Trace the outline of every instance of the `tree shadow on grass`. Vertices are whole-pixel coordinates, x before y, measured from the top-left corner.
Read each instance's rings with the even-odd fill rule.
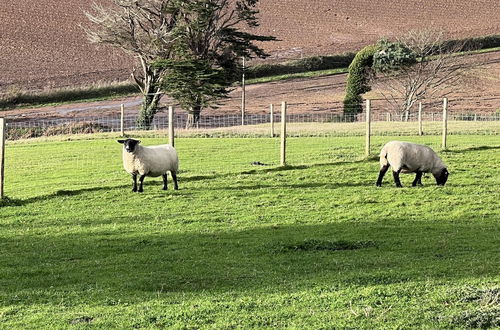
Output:
[[[19,199],[6,197],[0,201],[0,207],[14,207],[23,206],[34,203],[39,202],[46,201],[63,197],[79,196],[88,193],[103,191],[109,191],[115,189],[122,189],[127,192],[130,192],[130,194],[136,194],[131,191],[131,185],[127,184],[128,185],[103,186],[78,189],[71,190],[69,189],[62,189],[46,195],[42,195],[28,198],[24,199]],[[149,186],[154,189],[161,191],[163,190],[157,188],[162,185],[161,183],[153,182],[148,183],[150,184],[145,183],[145,189]],[[186,192],[182,193],[176,192],[176,194],[182,194],[186,195]],[[147,190],[145,194],[149,193]],[[164,191],[163,191],[165,193],[169,193]],[[172,189],[172,186],[169,187]]]
[[[46,195],[42,195],[24,199],[12,199],[7,197],[0,201],[0,207],[5,207],[22,206],[33,203],[68,196],[75,196],[89,192],[101,191],[106,190],[106,191],[110,190],[110,186],[102,186],[100,187],[95,187],[79,189],[71,190],[62,189]],[[122,187],[126,187],[124,186],[118,186],[114,188]]]
[[[275,166],[271,167],[263,166],[260,168],[249,170],[245,170],[238,172],[232,172],[217,174],[186,176],[184,177],[180,176],[180,180],[187,182],[210,180],[221,178],[225,178],[240,175],[247,175],[262,174],[278,172],[283,172],[316,168],[336,166],[353,164],[357,164],[367,162],[367,160],[358,160],[354,161],[343,161],[327,163],[320,163],[308,165],[297,165]]]
[[[477,147],[472,147],[463,149],[459,149],[455,150],[456,149],[450,149],[444,150],[441,152],[448,153],[464,153],[477,151],[492,150],[500,149],[500,146],[479,146]]]
[[[490,226],[482,224],[433,223],[431,231],[428,224],[396,219],[382,223],[356,222],[315,225],[277,225],[237,231],[225,231],[208,233],[190,232],[159,232],[154,229],[125,233],[94,230],[87,233],[44,235],[27,235],[4,238],[0,244],[2,251],[0,258],[3,275],[0,281],[6,305],[37,303],[70,292],[80,301],[87,299],[93,303],[104,303],[111,296],[124,301],[145,299],[159,293],[253,292],[264,290],[269,293],[298,291],[314,287],[337,288],[435,280],[446,281],[463,278],[496,276],[498,268],[494,252],[495,232]]]

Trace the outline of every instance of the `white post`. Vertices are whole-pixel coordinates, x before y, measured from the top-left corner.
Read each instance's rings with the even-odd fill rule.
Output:
[[[391,120],[391,113],[388,112],[386,116],[387,117],[387,121],[390,122]]]
[[[168,111],[169,109],[168,116],[168,121],[169,139],[169,143],[173,148],[174,146],[174,110],[172,106],[169,106]]]
[[[442,149],[446,149],[447,147],[447,120],[448,104],[448,100],[449,99],[445,98],[443,100],[443,123],[442,142]]]
[[[419,136],[421,136],[423,135],[422,122],[422,104],[423,103],[419,102],[418,115],[418,128]]]
[[[284,100],[282,103],[281,112],[281,163],[280,161],[281,166],[285,166],[286,164],[286,120],[287,104]]]
[[[121,111],[120,128],[120,132],[122,138],[125,134],[124,133],[124,106],[125,105],[121,104]]]
[[[245,115],[246,99],[245,80],[245,57],[243,57],[242,61],[243,65],[242,82],[242,91],[241,110],[241,125],[244,125],[245,123]]]
[[[273,137],[275,136],[274,129],[274,106],[272,103],[270,106],[270,116],[271,132],[271,137]]]
[[[370,155],[370,151],[371,127],[371,102],[368,98],[368,100],[366,100],[366,136],[365,151],[365,155],[368,157]]]
[[[5,151],[6,129],[5,119],[4,118],[0,118],[0,200],[4,198],[4,171]]]

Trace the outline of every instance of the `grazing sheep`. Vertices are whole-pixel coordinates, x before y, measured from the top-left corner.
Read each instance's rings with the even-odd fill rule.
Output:
[[[163,190],[167,190],[167,172],[170,171],[174,182],[174,189],[178,190],[177,174],[178,170],[178,156],[176,150],[171,146],[167,144],[147,147],[139,145],[140,141],[132,139],[118,140],[123,146],[123,165],[126,171],[132,175],[133,183],[133,187],[132,191],[143,192],[143,181],[146,176],[155,177],[162,176],[163,180]],[[137,189],[137,175],[139,175],[139,186]]]
[[[432,173],[436,180],[437,185],[445,185],[449,174],[446,166],[436,153],[430,148],[426,146],[407,142],[391,141],[384,145],[380,153],[380,165],[381,167],[376,185],[381,187],[383,178],[390,165],[392,167],[393,175],[396,187],[402,187],[399,176],[400,173],[416,173],[416,177],[411,186],[422,185],[421,178],[423,173]]]

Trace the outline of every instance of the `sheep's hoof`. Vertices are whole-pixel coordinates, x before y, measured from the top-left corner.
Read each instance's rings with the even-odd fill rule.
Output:
[[[174,186],[174,190],[178,190],[180,189],[176,186],[175,188]]]
[[[137,192],[142,193],[143,193],[143,189],[138,189]]]
[[[165,185],[164,187],[163,185],[162,190],[168,190],[168,189]]]
[[[381,187],[383,185],[380,183],[376,183],[377,188],[378,187]]]
[[[137,188],[133,188],[132,191],[133,192],[137,192]]]
[[[397,188],[403,188],[403,186],[401,185],[396,185]]]

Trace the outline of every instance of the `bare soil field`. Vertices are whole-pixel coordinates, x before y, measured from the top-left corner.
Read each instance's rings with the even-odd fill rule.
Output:
[[[341,113],[345,88],[346,74],[342,74],[315,78],[297,79],[261,84],[248,85],[246,91],[246,109],[248,114],[268,114],[270,104],[275,104],[276,111],[279,111],[279,102],[288,101],[290,113]],[[474,56],[476,63],[482,63],[475,70],[473,77],[468,83],[456,86],[455,92],[448,96],[450,101],[449,106],[450,112],[461,113],[492,114],[500,109],[500,52],[493,52]],[[120,112],[120,103],[125,105],[127,114],[134,115],[138,111],[141,101],[141,97],[129,97],[111,101],[79,103],[64,105],[2,111],[2,115],[14,121],[36,120],[42,118],[46,119],[69,118],[75,117],[83,119],[93,117],[117,117]],[[217,109],[205,109],[201,116],[212,115],[218,115],[239,114],[241,107],[241,88],[235,88]],[[393,111],[375,90],[366,95],[373,100],[373,111],[380,114]],[[438,113],[442,111],[441,99],[433,99],[425,103],[425,111]],[[162,106],[176,104],[165,96],[162,100]],[[166,108],[158,115],[165,116]]]
[[[453,37],[479,36],[498,33],[500,29],[500,8],[495,0],[457,0],[417,1],[389,0],[385,1],[347,0],[332,1],[324,0],[305,1],[301,0],[261,0],[259,6],[261,13],[261,24],[256,33],[276,36],[280,41],[268,43],[262,46],[272,55],[267,61],[275,61],[319,54],[332,54],[356,50],[384,36],[391,36],[412,29],[432,27],[445,30]],[[87,24],[83,12],[90,9],[91,1],[83,0],[60,1],[55,0],[22,1],[12,0],[2,0],[0,4],[0,92],[4,92],[13,86],[23,89],[37,90],[89,84],[98,81],[126,80],[135,60],[114,49],[89,44],[78,24]],[[108,0],[96,1],[104,4]]]

